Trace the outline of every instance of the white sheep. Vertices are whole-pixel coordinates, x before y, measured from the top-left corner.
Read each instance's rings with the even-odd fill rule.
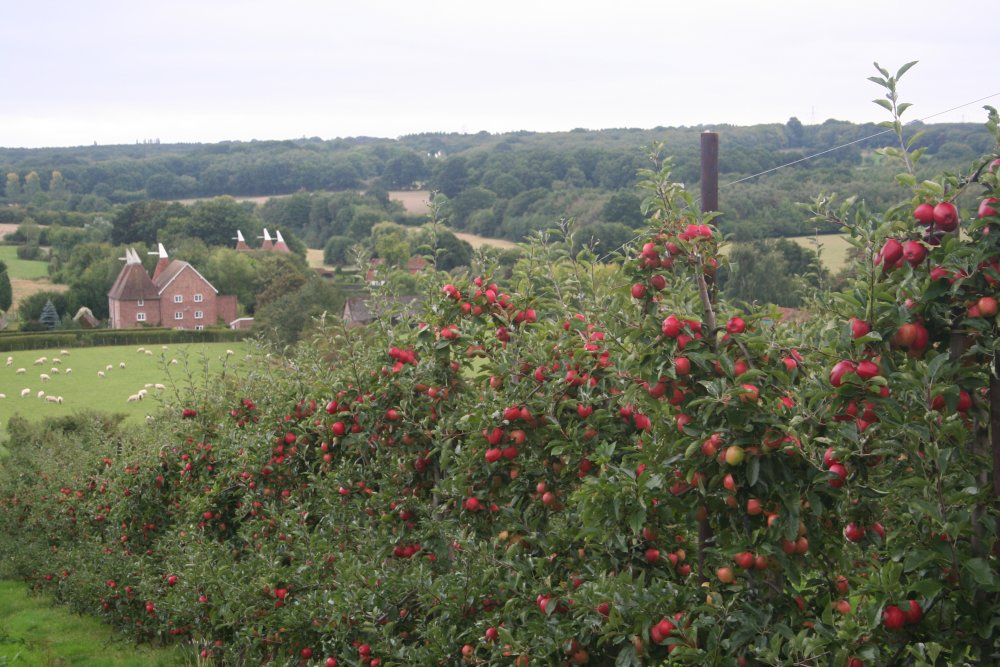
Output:
[[[4,399],[6,398],[6,394],[2,393],[0,393],[0,400]]]
[[[8,367],[13,365],[13,357],[8,355],[6,364]]]
[[[137,395],[141,398],[140,399],[144,398],[147,393],[147,389],[143,389],[138,391],[136,395]]]
[[[19,368],[17,369],[16,370],[16,374],[20,375],[26,373],[26,369],[24,368]]]
[[[168,346],[166,345],[162,345],[162,350],[167,350],[168,348]]]
[[[58,398],[56,396],[52,395],[46,395],[45,398],[46,401],[52,403],[56,403],[58,402]]]
[[[20,394],[22,398],[28,396],[32,393],[31,392],[30,388],[25,388],[21,390],[21,394]]]
[[[64,401],[63,397],[61,395],[56,397],[57,399],[56,403],[62,404]]]
[[[225,352],[227,356],[231,356],[235,354],[233,350],[229,349],[227,349],[226,352]]]
[[[51,379],[49,375],[41,372],[40,376],[40,380],[44,382],[49,380]]]
[[[44,356],[37,359],[32,363],[35,365],[42,365],[47,361],[47,357]]]
[[[70,354],[71,353],[67,350],[63,349],[61,350],[60,351],[60,355],[65,356]]]
[[[52,359],[52,364],[56,364],[57,365],[62,363],[62,362],[61,358],[57,357],[56,357]]]
[[[153,385],[155,389],[160,390],[165,390],[166,388],[167,387],[163,384],[157,383]]]
[[[67,374],[71,374],[72,372],[72,368],[68,366],[65,372]]]
[[[138,353],[143,353],[146,351],[144,347],[140,347],[135,351]]]
[[[43,390],[39,390],[37,394],[37,398],[42,399],[45,395],[45,391]]]
[[[126,366],[125,362],[123,361],[122,360],[119,364],[119,368],[124,369]]]
[[[104,378],[105,376],[105,372],[103,371],[99,371],[98,370],[97,375],[100,378]]]
[[[144,385],[144,389],[154,388],[153,387],[153,383],[147,383]]]
[[[154,353],[150,350],[145,350],[145,355],[150,356],[154,355],[152,354]]]
[[[138,394],[132,394],[134,395],[130,395],[127,399],[127,402],[135,402],[140,401],[142,400],[142,396]]]
[[[170,364],[174,365],[178,364],[178,360],[175,358],[173,359],[171,359]]]
[[[105,369],[107,371],[111,371],[113,368],[113,364],[108,364]]]
[[[60,369],[56,367],[53,367],[50,369],[50,373],[55,374],[56,374],[60,373]]]

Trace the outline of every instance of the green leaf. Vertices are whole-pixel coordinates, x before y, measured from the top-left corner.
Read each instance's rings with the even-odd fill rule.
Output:
[[[986,587],[993,587],[995,580],[995,575],[991,566],[984,558],[974,558],[966,561],[963,565],[977,584]]]
[[[892,103],[885,99],[874,99],[873,102],[888,111],[892,111]]]
[[[750,458],[747,468],[747,473],[749,486],[755,486],[759,478],[760,468],[760,458],[756,456]]]
[[[898,80],[912,67],[919,62],[915,60],[905,64],[899,68],[894,79]]]

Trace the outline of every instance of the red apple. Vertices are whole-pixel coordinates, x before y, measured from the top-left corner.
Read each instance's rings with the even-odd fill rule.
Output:
[[[847,540],[855,543],[859,542],[864,538],[866,531],[864,527],[851,521],[845,527],[843,532],[845,537]]]
[[[905,619],[907,624],[915,624],[920,622],[923,617],[923,610],[919,602],[915,600],[910,600],[907,607],[905,607],[904,613]]]
[[[835,387],[840,387],[843,383],[843,377],[849,373],[855,373],[857,369],[857,365],[852,360],[843,360],[834,365],[830,372],[829,377],[831,385]]]
[[[977,217],[981,218],[989,216],[998,216],[998,210],[992,206],[999,203],[997,199],[993,197],[990,197],[983,200],[978,207]]]
[[[871,325],[866,321],[855,318],[851,318],[849,322],[850,323],[852,338],[856,339],[868,334],[871,330]]]
[[[903,257],[911,266],[916,267],[926,258],[927,252],[927,247],[918,241],[910,240],[903,245]]]
[[[894,605],[888,605],[883,610],[883,623],[886,629],[891,630],[898,630],[902,628],[906,621],[903,611],[898,607]]]
[[[957,228],[958,224],[958,213],[955,205],[950,202],[940,202],[934,207],[933,212],[934,221],[938,228],[946,232],[950,232]]]
[[[934,207],[928,203],[922,203],[915,208],[913,214],[918,223],[925,225],[931,225],[934,221]]]

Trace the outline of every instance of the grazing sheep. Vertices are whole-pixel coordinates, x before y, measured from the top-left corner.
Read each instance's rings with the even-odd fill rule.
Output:
[[[143,353],[146,351],[144,347],[140,347],[135,351],[138,353]]]
[[[71,353],[67,350],[63,349],[64,350],[60,350],[60,355],[65,356],[70,354]]]
[[[72,372],[72,368],[68,367],[65,372],[67,374],[71,374]]]
[[[113,364],[108,364],[105,369],[107,371],[111,371],[113,368]]]
[[[25,388],[21,390],[21,394],[20,394],[22,398],[28,396],[32,393],[31,392],[30,388]]]
[[[24,368],[19,368],[17,369],[16,370],[16,374],[20,375],[26,373],[26,369]]]
[[[44,390],[39,390],[37,394],[37,398],[42,399],[45,395],[45,394]]]
[[[136,395],[137,395],[141,398],[144,398],[147,393],[147,389],[143,389],[138,391]]]
[[[153,387],[153,383],[147,383],[144,385],[144,389],[154,388]]]
[[[170,364],[174,365],[178,364],[178,360],[175,358],[173,359],[171,359]]]
[[[119,363],[119,368],[124,369],[126,366],[125,362],[123,361]]]
[[[166,345],[162,345],[162,350],[167,350],[168,348],[168,346]]]
[[[13,365],[13,357],[8,355],[6,364],[8,367]]]
[[[47,361],[47,357],[44,356],[37,359],[33,362],[33,365],[42,365]]]
[[[132,394],[134,395],[130,395],[127,399],[127,402],[135,402],[140,401],[142,400],[142,396],[138,394]]]
[[[46,395],[45,398],[46,401],[52,403],[56,403],[58,402],[58,398],[56,396],[52,395]]]
[[[105,376],[105,372],[103,371],[98,371],[97,374],[99,378],[104,378]]]
[[[152,354],[154,353],[150,350],[146,350],[145,353],[145,355],[150,356],[154,355]]]
[[[52,364],[56,364],[57,365],[62,363],[62,362],[61,358],[57,357],[56,357],[52,359]]]
[[[64,401],[63,397],[61,395],[56,397],[57,399],[56,403],[62,404]]]
[[[167,387],[163,384],[157,383],[153,385],[155,389],[160,390],[165,390],[166,388]]]
[[[44,381],[48,381],[51,379],[49,375],[41,372],[40,376],[40,380],[44,382]]]
[[[226,352],[225,352],[227,356],[231,356],[235,354],[233,350],[229,349],[227,349]]]
[[[0,393],[0,400],[4,399],[6,398],[6,394],[2,393]]]
[[[56,374],[60,373],[60,369],[56,367],[53,367],[50,369],[50,373],[55,374]]]

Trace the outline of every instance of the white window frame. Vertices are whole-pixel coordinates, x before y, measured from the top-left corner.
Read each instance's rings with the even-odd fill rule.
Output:
[[[194,302],[199,303],[203,302],[203,295],[201,294],[194,294],[193,298]]]
[[[175,294],[173,298],[173,302],[176,303],[182,303],[183,301],[183,295],[181,294]]]
[[[184,315],[183,311],[175,311],[174,318],[176,320],[180,320],[184,319]]]
[[[204,315],[203,311],[199,310],[195,310],[197,311],[194,311],[194,318],[197,319],[203,319]]]
[[[137,307],[143,307],[144,305],[144,300],[142,299],[138,299],[137,303]]]
[[[204,325],[196,325],[195,328],[195,330],[202,331],[200,330],[204,330]]]
[[[136,312],[136,320],[142,322],[146,321],[146,313],[142,312],[138,312],[137,314]]]

